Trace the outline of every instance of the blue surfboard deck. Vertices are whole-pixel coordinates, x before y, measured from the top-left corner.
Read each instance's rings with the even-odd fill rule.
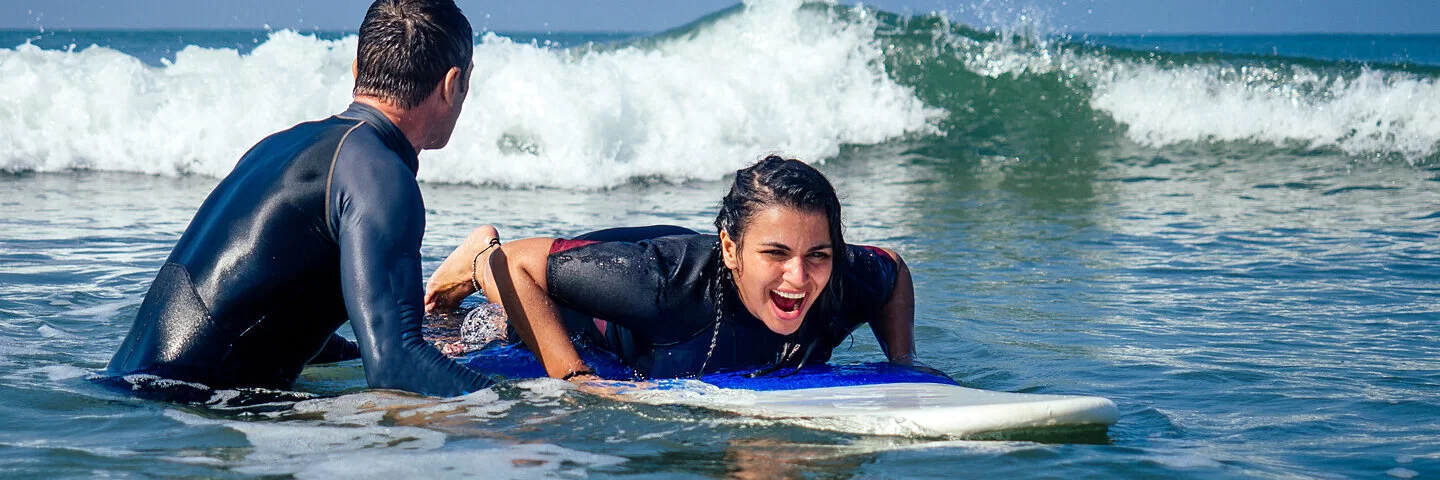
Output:
[[[871,363],[835,365],[821,364],[807,366],[797,372],[790,370],[783,370],[748,379],[746,371],[707,373],[698,380],[720,388],[770,391],[896,383],[930,383],[958,385],[955,381],[945,376],[881,362]],[[518,344],[490,346],[461,358],[461,363],[478,371],[511,379],[546,377],[543,367],[529,350]],[[626,381],[639,380],[634,371],[606,353],[583,347],[580,352],[583,359],[604,379]],[[672,382],[656,382],[656,388],[664,388]]]
[[[1102,397],[998,392],[964,387],[945,376],[882,363],[843,365],[812,365],[788,376],[775,373],[748,379],[743,371],[707,374],[700,379],[673,379],[651,380],[616,389],[615,396],[622,400],[649,404],[692,406],[789,423],[810,428],[871,435],[938,436],[969,438],[1000,438],[993,434],[1069,429],[1104,429],[1119,420],[1116,404]],[[518,344],[491,346],[461,358],[461,363],[477,370],[508,379],[527,379],[547,376],[534,355]],[[581,356],[604,379],[626,381],[642,380],[610,354],[581,348]]]

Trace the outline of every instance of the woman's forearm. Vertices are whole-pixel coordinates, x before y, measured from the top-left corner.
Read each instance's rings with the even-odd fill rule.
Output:
[[[486,294],[494,292],[503,306],[509,321],[525,343],[542,363],[548,375],[555,378],[565,378],[573,373],[589,370],[573,345],[560,317],[559,309],[549,297],[547,290],[546,265],[553,238],[531,238],[512,242],[501,247],[489,260],[491,275],[486,280]]]
[[[914,322],[914,287],[908,267],[898,254],[889,250],[885,250],[897,264],[896,283],[889,299],[882,309],[880,318],[871,324],[876,336],[890,363],[910,364],[915,362]]]

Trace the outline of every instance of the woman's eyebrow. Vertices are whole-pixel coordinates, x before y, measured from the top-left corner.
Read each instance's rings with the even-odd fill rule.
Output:
[[[787,245],[777,242],[772,241],[768,242],[761,242],[761,246],[781,249],[789,251],[793,249]],[[831,243],[825,242],[811,247],[807,250],[812,252],[817,250],[832,249]]]
[[[776,248],[786,250],[792,250],[792,248],[787,245],[777,242],[772,241],[768,242],[763,242],[759,245],[766,247]]]

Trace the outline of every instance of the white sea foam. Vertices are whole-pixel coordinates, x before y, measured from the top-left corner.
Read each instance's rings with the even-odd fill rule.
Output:
[[[51,365],[49,366],[39,367],[23,369],[7,376],[5,378],[9,379],[26,380],[44,378],[52,382],[56,382],[84,377],[91,374],[90,371],[77,367],[65,365]]]
[[[486,34],[477,45],[470,97],[449,148],[422,154],[422,180],[588,188],[618,185],[634,178],[715,179],[769,151],[817,160],[836,155],[844,144],[875,144],[910,135],[931,135],[946,111],[925,105],[911,88],[896,82],[885,69],[887,48],[896,38],[879,36],[871,15],[839,15],[835,9],[802,7],[801,0],[749,0],[742,10],[680,34],[617,48],[558,50]],[[234,50],[188,47],[158,68],[106,47],[57,52],[28,45],[0,50],[0,170],[62,171],[73,168],[222,177],[245,150],[269,133],[342,110],[349,102],[355,37],[329,41],[282,30],[244,56]],[[1235,66],[1211,63],[1176,66],[1101,53],[1059,50],[1046,42],[983,40],[953,35],[969,71],[991,77],[1034,74],[1063,75],[1088,95],[1091,107],[1123,124],[1131,141],[1160,147],[1188,142],[1237,141],[1336,149],[1352,154],[1397,154],[1413,160],[1434,156],[1440,136],[1440,89],[1432,76],[1395,71],[1325,72],[1318,66]],[[921,81],[939,85],[948,80],[938,73]]]
[[[493,418],[502,415],[518,402],[507,400],[503,402],[493,390],[485,389],[462,396],[444,399],[401,395],[385,392],[365,392],[330,398],[318,398],[297,403],[291,411],[301,414],[320,414],[328,423],[351,425],[371,425],[379,423],[388,416],[398,419],[421,419],[432,416],[463,417],[475,419]],[[273,415],[280,416],[289,413],[281,412]]]
[[[157,69],[112,49],[94,46],[77,52],[44,50],[27,44],[12,50],[0,49],[0,153],[0,163],[5,169],[49,171],[82,168],[166,174],[191,173],[218,175],[227,173],[242,152],[265,135],[293,123],[330,114],[348,103],[350,80],[347,74],[355,46],[354,39],[332,42],[280,31],[246,56],[231,50],[188,47],[177,53],[174,63]]]
[[[1161,147],[1187,142],[1242,141],[1309,148],[1336,148],[1351,155],[1396,154],[1415,161],[1435,154],[1440,143],[1440,87],[1434,79],[1404,72],[1364,69],[1357,73],[1323,72],[1312,66],[1234,65],[1215,63],[1171,65],[1101,54],[1058,51],[1047,44],[1006,41],[978,42],[965,36],[952,39],[969,71],[989,77],[1061,74],[1089,92],[1089,105],[1125,126],[1127,138],[1143,145]]]
[[[633,47],[587,52],[554,50],[486,34],[476,50],[471,94],[449,148],[422,155],[422,180],[589,188],[615,185],[636,177],[717,178],[771,150],[818,161],[837,154],[842,143],[871,144],[916,132],[932,132],[941,111],[924,106],[911,89],[897,84],[884,72],[883,52],[871,23],[840,20],[828,9],[801,8],[800,0],[749,1],[742,13],[728,16],[689,34]],[[268,133],[338,111],[348,103],[355,38],[327,42],[291,32],[278,32],[246,56],[233,50],[187,47],[170,64],[155,68],[111,49],[94,47],[75,52],[47,51],[28,45],[0,52],[0,169],[50,171],[81,168],[167,174],[225,175],[244,151]]]
[[[1280,145],[1297,144],[1310,148],[1334,147],[1353,155],[1393,152],[1414,160],[1434,154],[1440,137],[1440,88],[1431,78],[1421,78],[1406,73],[1365,70],[1353,78],[1320,75],[1303,67],[1280,69],[1258,67],[1234,68],[1215,65],[1196,65],[1174,68],[1109,61],[1096,78],[1092,105],[1128,126],[1127,135],[1139,143],[1158,146],[1190,141],[1254,141]]]

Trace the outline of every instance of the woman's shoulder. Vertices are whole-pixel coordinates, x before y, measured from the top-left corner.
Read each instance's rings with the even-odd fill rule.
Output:
[[[712,273],[716,261],[718,236],[703,234],[690,234],[659,237],[648,241],[651,245],[657,261],[661,262],[661,268],[669,273],[670,278],[688,281],[683,283],[697,283],[693,281]]]
[[[898,274],[898,264],[885,249],[872,246],[852,244],[846,246],[848,264],[844,272],[845,304],[883,304],[893,290]]]

